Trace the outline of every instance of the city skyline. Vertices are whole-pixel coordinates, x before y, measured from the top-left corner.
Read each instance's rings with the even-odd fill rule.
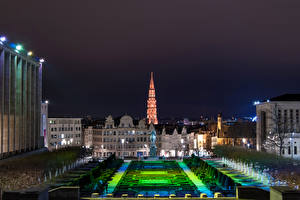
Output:
[[[93,2],[83,5],[80,1],[64,2],[40,2],[32,0],[30,3],[18,2],[19,7],[15,8],[14,1],[3,2],[0,17],[5,19],[0,24],[0,34],[14,42],[23,44],[25,48],[31,49],[46,59],[43,77],[43,99],[50,99],[49,116],[59,116],[63,115],[78,116],[90,115],[95,116],[106,116],[110,114],[117,116],[127,113],[133,116],[146,116],[147,82],[149,72],[153,71],[156,75],[156,86],[158,113],[160,117],[184,117],[197,118],[201,115],[215,117],[220,111],[226,116],[255,116],[254,101],[280,95],[286,93],[299,93],[297,82],[300,81],[298,74],[300,61],[296,53],[300,51],[299,31],[299,1],[292,1],[288,4],[281,1],[273,1],[277,6],[271,8],[263,1],[259,3],[251,1],[241,3],[237,1],[218,2],[217,9],[214,2],[189,1],[184,3],[152,2],[119,2],[115,4],[108,2]],[[18,14],[7,18],[12,9]]]

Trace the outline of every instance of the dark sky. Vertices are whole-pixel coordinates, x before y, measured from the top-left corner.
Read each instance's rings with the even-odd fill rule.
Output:
[[[257,0],[211,0],[207,1],[201,0],[162,0],[158,1],[128,0],[103,1],[99,0],[25,0],[2,0],[0,16],[0,34],[4,34],[13,42],[21,42],[26,49],[31,49],[38,55],[46,58],[47,62],[44,69],[44,97],[50,100],[50,116],[66,115],[79,116],[90,114],[94,116],[105,116],[109,114],[116,116],[126,113],[136,116],[145,116],[147,92],[150,72],[154,71],[159,117],[169,116],[197,118],[201,115],[216,115],[221,110],[225,116],[238,115],[254,115],[253,101],[279,95],[283,93],[299,93],[300,83],[300,1]]]

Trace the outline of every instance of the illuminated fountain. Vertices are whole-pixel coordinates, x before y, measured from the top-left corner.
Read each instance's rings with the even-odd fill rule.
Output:
[[[239,162],[232,160],[224,158],[222,158],[221,162],[225,164],[228,167],[240,172],[244,175],[249,177],[249,178],[253,179],[253,182],[257,182],[253,185],[258,184],[262,184],[260,185],[255,185],[257,186],[261,186],[261,187],[266,189],[267,188],[270,186],[281,186],[286,185],[286,182],[281,181],[279,180],[275,181],[275,179],[268,173],[269,171],[269,169],[260,170],[258,166],[254,166],[253,164],[247,164],[244,162]]]

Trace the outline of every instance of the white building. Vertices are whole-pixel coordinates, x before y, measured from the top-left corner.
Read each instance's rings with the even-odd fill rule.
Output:
[[[149,155],[150,137],[150,131],[146,125],[145,119],[140,120],[134,124],[133,120],[129,115],[125,115],[120,118],[113,120],[112,116],[108,116],[105,121],[105,124],[103,128],[94,128],[90,127],[86,129],[84,133],[86,138],[85,145],[88,146],[93,146],[94,150],[94,157],[107,157],[114,153],[120,157],[136,157],[147,156]],[[91,142],[90,135],[93,134]]]
[[[256,107],[257,119],[256,130],[257,138],[257,150],[259,151],[264,148],[268,151],[275,151],[278,155],[280,152],[280,148],[275,144],[269,148],[265,146],[279,139],[275,139],[280,137],[284,139],[283,140],[281,154],[286,157],[296,158],[300,158],[299,150],[300,146],[300,124],[299,120],[300,100],[300,94],[287,94],[272,98],[263,102],[255,102]]]
[[[82,144],[82,129],[81,118],[48,118],[48,147],[50,150],[55,149],[61,148],[69,146],[81,146]]]
[[[157,156],[172,157],[190,155],[197,151],[197,141],[194,132],[188,133],[186,126],[168,125],[152,125],[154,124],[147,125],[145,119],[139,120],[133,120],[133,118],[127,115],[123,116],[115,119],[111,116],[108,116],[103,124],[94,127],[90,126],[84,129],[84,146],[89,148],[92,147],[94,152],[94,157],[107,157],[113,154],[119,157],[142,157],[149,156],[150,148],[150,135],[152,130],[155,129],[156,133],[156,138]]]

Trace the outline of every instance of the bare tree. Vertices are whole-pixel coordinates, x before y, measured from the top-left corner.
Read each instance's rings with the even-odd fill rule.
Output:
[[[275,106],[269,110],[268,109],[267,117],[270,121],[269,128],[269,130],[267,130],[266,137],[265,141],[263,145],[266,150],[270,151],[275,152],[279,150],[279,152],[278,152],[281,157],[283,150],[283,149],[287,148],[289,145],[286,141],[287,138],[290,137],[291,133],[294,132],[294,128],[295,126],[293,116],[291,116],[287,114],[287,110],[285,110],[284,114],[282,114],[282,110],[279,109],[277,104],[275,104]]]

